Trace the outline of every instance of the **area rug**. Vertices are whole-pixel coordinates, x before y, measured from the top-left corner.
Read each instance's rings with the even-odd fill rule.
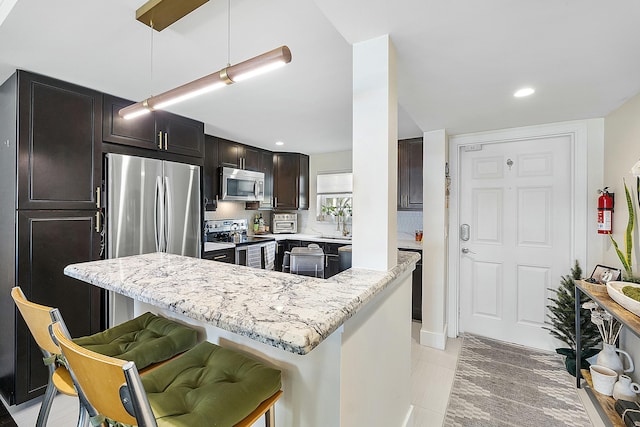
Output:
[[[467,334],[463,338],[462,345],[444,423],[444,427],[496,427],[501,426],[540,427],[567,426],[586,427],[592,425],[577,394],[573,377],[565,370],[562,358],[554,353],[541,351]]]

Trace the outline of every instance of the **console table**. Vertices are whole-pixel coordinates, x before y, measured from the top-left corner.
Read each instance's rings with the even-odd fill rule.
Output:
[[[602,308],[608,312],[625,327],[640,338],[640,318],[627,310],[614,301],[608,294],[605,286],[600,290],[597,286],[581,280],[575,280],[575,313],[576,319],[580,319],[580,312],[581,306],[580,302],[582,293],[586,294],[590,298]],[[588,381],[589,387],[584,388],[594,403],[598,403],[602,410],[600,415],[605,415],[613,426],[626,426],[613,407],[615,400],[611,397],[603,395],[593,390]],[[579,356],[582,350],[581,337],[580,322],[576,320],[576,387],[581,389],[581,377],[590,380],[590,375],[588,370],[581,370],[581,361]]]

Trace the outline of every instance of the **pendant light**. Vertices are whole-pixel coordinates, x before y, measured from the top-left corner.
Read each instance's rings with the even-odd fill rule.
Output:
[[[131,119],[151,112],[158,109],[163,109],[167,107],[228,85],[254,77],[281,67],[290,62],[292,58],[290,50],[287,46],[282,46],[234,65],[227,64],[225,68],[160,94],[148,98],[119,110],[119,115],[125,119]],[[175,1],[179,2],[182,0],[163,0],[166,1]],[[152,25],[153,20],[147,25]],[[230,4],[229,12],[230,17]]]

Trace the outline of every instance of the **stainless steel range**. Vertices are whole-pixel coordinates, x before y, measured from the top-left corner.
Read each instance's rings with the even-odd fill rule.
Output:
[[[235,247],[235,263],[241,265],[258,268],[270,269],[274,269],[275,253],[275,239],[271,237],[256,237],[248,235],[248,221],[245,219],[227,219],[223,220],[213,220],[205,221],[205,252],[220,249]]]

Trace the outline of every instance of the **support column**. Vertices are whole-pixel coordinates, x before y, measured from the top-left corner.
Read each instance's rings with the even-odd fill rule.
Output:
[[[353,49],[353,227],[353,247],[352,264],[354,268],[364,268],[385,271],[397,265],[397,102],[395,50],[388,35],[354,44]]]
[[[447,137],[444,130],[423,133],[423,199],[426,203],[423,213],[423,268],[422,325],[420,337],[420,344],[441,349],[445,348],[447,333],[446,313],[447,293],[447,260],[448,208],[446,202],[446,181],[445,170],[448,160]]]

